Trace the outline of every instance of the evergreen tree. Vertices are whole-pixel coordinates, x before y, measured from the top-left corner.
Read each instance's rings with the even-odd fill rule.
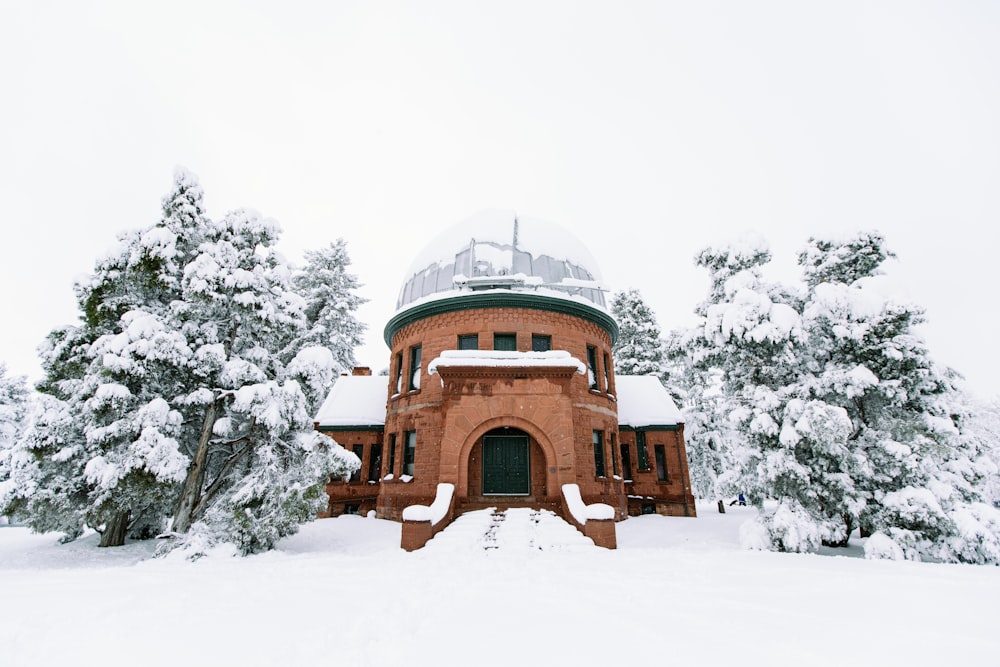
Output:
[[[879,278],[881,261],[892,256],[878,233],[863,233],[843,241],[812,239],[800,256],[806,290],[805,294],[761,279],[769,254],[760,243],[705,249],[697,262],[711,271],[710,297],[697,309],[703,323],[681,338],[696,387],[689,394],[699,419],[689,424],[696,463],[719,467],[714,485],[731,494],[740,489],[760,509],[765,498],[778,499],[777,511],[764,514],[744,532],[744,543],[783,550],[811,550],[820,544],[845,545],[854,526],[875,533],[865,547],[869,557],[935,558],[949,561],[1000,562],[1000,515],[989,503],[988,485],[997,470],[983,435],[962,405],[953,377],[934,365],[913,329],[923,316],[919,309],[890,297]],[[727,444],[723,457],[698,456],[699,448],[707,438]]]
[[[0,363],[0,482],[4,479],[3,471],[5,470],[2,452],[7,452],[12,446],[22,427],[28,403],[28,392],[24,377],[9,377],[5,364]]]
[[[616,375],[662,375],[664,371],[664,358],[661,331],[654,314],[635,288],[614,294],[612,301],[612,312],[619,326],[619,336],[613,348],[613,353]]]
[[[349,474],[358,462],[328,439],[314,433],[298,436],[312,424],[305,397],[296,381],[288,379],[282,354],[305,328],[305,301],[293,291],[290,271],[275,248],[279,232],[277,225],[248,210],[237,210],[209,226],[198,257],[187,266],[182,283],[183,301],[174,304],[175,314],[192,349],[197,386],[192,386],[182,403],[200,410],[200,431],[173,522],[175,533],[186,533],[195,521],[203,521],[213,533],[237,543],[247,552],[270,547],[277,538],[293,530],[300,518],[316,515],[326,474]],[[323,473],[313,478],[302,477],[302,469]],[[261,480],[281,481],[281,487],[270,487]]]
[[[306,265],[294,274],[292,280],[297,293],[305,300],[305,328],[288,346],[282,356],[291,359],[287,372],[301,384],[307,397],[310,413],[314,415],[339,373],[351,371],[356,363],[354,355],[355,348],[362,343],[366,326],[357,319],[354,313],[366,300],[355,293],[359,286],[356,276],[348,272],[350,261],[343,238],[323,249],[305,252]]]
[[[44,506],[29,498],[19,503],[33,523],[40,516],[46,525],[61,525],[68,536],[81,533],[84,523],[101,532],[101,547],[122,545],[127,535],[147,538],[163,529],[163,518],[176,497],[176,486],[188,460],[181,448],[185,416],[169,404],[185,384],[191,351],[170,322],[172,304],[181,297],[180,284],[183,268],[197,249],[205,222],[201,189],[193,175],[178,168],[171,193],[164,197],[162,219],[151,227],[121,234],[117,245],[95,264],[94,272],[75,286],[81,317],[80,325],[54,330],[40,350],[45,374],[38,390],[49,395],[23,448],[33,457],[32,467],[22,467],[21,474],[31,478],[40,498],[48,499]]]
[[[7,494],[8,481],[11,474],[12,458],[14,454],[15,444],[23,429],[28,405],[28,391],[23,377],[8,377],[6,365],[0,363],[0,515],[7,513],[2,511],[4,504],[3,499]]]
[[[305,302],[292,288],[290,268],[276,251],[277,226],[249,211],[237,211],[215,224],[204,213],[201,188],[192,174],[178,169],[171,193],[164,197],[162,219],[150,228],[121,235],[118,246],[96,264],[93,274],[76,286],[82,323],[53,331],[41,349],[45,377],[38,387],[43,394],[9,461],[11,483],[4,486],[3,506],[25,516],[36,530],[62,530],[71,539],[87,525],[102,531],[101,546],[122,545],[126,536],[147,537],[160,533],[173,513],[173,533],[184,533],[195,521],[212,519],[211,535],[238,543],[245,552],[267,548],[320,507],[323,483],[329,473],[348,474],[358,461],[329,439],[314,433],[306,399],[281,355],[306,331]]]
[[[892,255],[879,233],[864,232],[842,240],[810,239],[799,259],[810,294],[802,312],[810,343],[806,367],[809,371],[803,381],[810,395],[844,408],[850,419],[851,477],[857,492],[852,513],[845,516],[848,534],[855,519],[865,534],[880,530],[871,553],[964,560],[998,560],[1000,547],[996,530],[1000,519],[991,517],[982,495],[991,465],[986,449],[967,431],[968,416],[959,405],[963,402],[952,375],[932,362],[924,344],[913,329],[924,319],[921,309],[896,299],[883,286],[881,263]]]

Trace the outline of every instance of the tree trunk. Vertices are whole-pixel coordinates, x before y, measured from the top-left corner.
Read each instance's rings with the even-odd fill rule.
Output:
[[[725,514],[726,512],[724,500],[720,499],[717,502],[718,512],[721,514]]]
[[[205,478],[208,449],[218,412],[218,399],[207,407],[195,455],[189,467],[182,492],[172,524],[171,530],[176,533],[186,533],[195,519],[194,509],[198,506]]]
[[[130,513],[127,511],[115,513],[106,525],[104,530],[101,534],[99,547],[107,547],[124,546],[126,534],[128,527]]]

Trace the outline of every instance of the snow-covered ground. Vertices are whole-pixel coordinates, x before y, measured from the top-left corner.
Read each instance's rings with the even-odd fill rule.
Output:
[[[618,524],[618,551],[598,549],[550,515],[511,510],[502,522],[485,513],[464,516],[419,552],[399,550],[400,524],[352,516],[316,521],[282,543],[276,552],[236,559],[217,552],[192,563],[179,558],[149,558],[155,544],[137,543],[116,549],[96,549],[96,535],[62,546],[54,535],[32,535],[24,528],[0,526],[0,665],[242,665],[605,665],[631,663],[706,665],[985,665],[1000,661],[1000,567],[873,561],[855,557],[750,552],[738,548],[739,525],[754,514],[751,508],[730,507],[724,516],[705,504],[697,520],[643,515]],[[860,554],[857,546],[836,553]]]

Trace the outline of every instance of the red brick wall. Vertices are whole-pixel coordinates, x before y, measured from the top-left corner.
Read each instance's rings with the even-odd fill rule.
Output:
[[[639,472],[633,432],[618,430],[613,369],[607,369],[610,387],[605,387],[604,360],[610,357],[611,337],[602,327],[579,317],[534,309],[498,308],[460,311],[435,315],[405,326],[395,336],[392,345],[388,410],[384,434],[368,432],[336,433],[332,436],[348,448],[357,442],[366,444],[361,483],[328,485],[334,507],[373,492],[366,480],[372,443],[383,442],[382,476],[392,472],[395,479],[378,484],[378,516],[399,520],[404,506],[433,502],[438,482],[454,482],[457,502],[482,496],[481,437],[494,428],[511,427],[527,433],[530,441],[532,498],[545,502],[559,499],[562,484],[577,483],[585,503],[604,502],[615,507],[617,520],[641,511],[642,502],[654,502],[659,513],[694,515],[682,430],[648,432],[647,441],[651,471]],[[588,377],[567,369],[462,369],[427,375],[427,365],[445,350],[457,349],[458,335],[478,333],[480,350],[493,349],[493,333],[516,334],[519,351],[530,351],[532,334],[551,335],[552,350],[565,350],[586,366],[588,345],[596,348],[599,390],[590,390]],[[404,457],[405,431],[417,432],[413,479],[406,483],[399,479]],[[422,347],[421,387],[407,392],[410,350],[415,344]],[[618,443],[629,444],[634,482],[628,484],[614,476],[615,462],[622,473]],[[657,482],[654,451],[657,444],[665,445],[670,480]],[[602,432],[606,474],[597,478],[594,460],[593,431]],[[398,354],[403,358],[403,392],[394,396]],[[388,470],[390,434],[396,434],[395,470]]]
[[[649,464],[649,471],[639,471],[635,432],[624,430],[620,433],[620,441],[628,445],[632,462],[633,482],[625,485],[629,497],[628,514],[637,515],[641,513],[643,504],[654,504],[658,514],[681,516],[696,516],[695,503],[691,490],[690,480],[683,434],[683,425],[677,430],[646,431],[645,437]],[[655,445],[663,445],[665,449],[668,477],[668,481],[659,481],[656,465],[655,452]]]
[[[579,483],[585,500],[609,502],[625,512],[624,486],[611,478],[610,434],[617,430],[617,407],[614,400],[613,368],[607,369],[611,392],[604,385],[604,358],[610,355],[610,334],[598,325],[575,316],[534,309],[498,308],[460,311],[431,316],[402,328],[394,337],[389,378],[396,379],[398,358],[403,359],[403,393],[392,398],[396,386],[391,386],[386,433],[396,433],[400,447],[406,430],[418,431],[414,479],[408,484],[385,488],[379,508],[394,495],[392,506],[410,503],[404,497],[433,497],[438,482],[455,482],[458,498],[481,493],[481,478],[477,477],[474,449],[485,431],[507,425],[527,432],[532,438],[532,492],[557,497],[563,483]],[[590,390],[587,375],[571,373],[481,376],[443,380],[440,375],[427,375],[426,366],[443,351],[457,349],[459,335],[479,334],[479,349],[493,349],[493,333],[516,334],[518,351],[530,351],[532,333],[551,336],[552,350],[565,350],[582,363],[587,364],[587,346],[593,346],[597,352],[599,392]],[[600,480],[594,474],[592,430],[603,430],[607,449],[608,478]],[[421,389],[406,392],[411,347],[420,344],[422,349]]]

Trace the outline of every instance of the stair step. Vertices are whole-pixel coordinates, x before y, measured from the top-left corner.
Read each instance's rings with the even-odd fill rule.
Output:
[[[574,527],[550,510],[523,508],[487,509],[466,512],[457,517],[454,522],[428,542],[426,548],[451,551],[512,552],[569,550],[593,547],[593,541],[584,536]]]

